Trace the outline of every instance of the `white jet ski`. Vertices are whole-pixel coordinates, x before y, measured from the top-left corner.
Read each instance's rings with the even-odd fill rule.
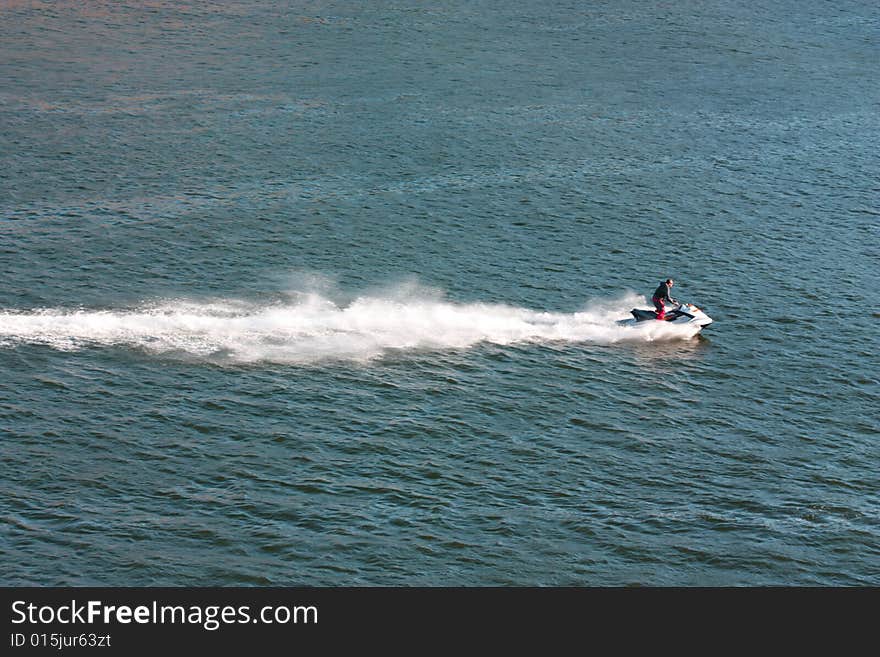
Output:
[[[698,331],[713,323],[712,319],[702,310],[695,305],[687,303],[678,303],[671,310],[667,310],[663,321],[674,325],[695,327]],[[619,321],[618,324],[624,326],[637,326],[645,322],[657,322],[657,314],[654,310],[642,309],[632,309],[633,318]]]

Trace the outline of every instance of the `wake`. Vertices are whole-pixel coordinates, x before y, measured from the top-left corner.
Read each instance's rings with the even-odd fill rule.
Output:
[[[618,299],[593,303],[578,313],[551,313],[499,304],[458,303],[400,290],[356,298],[349,303],[337,303],[318,293],[301,294],[287,302],[261,305],[240,301],[198,302],[176,301],[124,310],[83,310],[43,309],[30,311],[0,310],[0,347],[11,348],[21,344],[37,344],[68,351],[103,346],[131,348],[157,355],[190,357],[220,362],[247,363],[263,362],[305,364],[331,360],[368,361],[398,350],[457,350],[483,343],[506,345],[525,343],[586,343],[605,344],[690,339],[696,334],[692,328],[659,323],[639,328],[617,326],[616,321],[628,317],[630,308],[647,306],[644,297],[630,294]]]

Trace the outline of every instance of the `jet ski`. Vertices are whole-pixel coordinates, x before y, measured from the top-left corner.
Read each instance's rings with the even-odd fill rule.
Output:
[[[698,331],[713,323],[712,319],[701,309],[694,304],[686,303],[678,303],[671,310],[667,310],[663,321],[674,325],[694,327]],[[635,308],[631,310],[632,318],[619,321],[618,324],[624,326],[637,326],[647,322],[657,322],[657,313],[653,310]]]

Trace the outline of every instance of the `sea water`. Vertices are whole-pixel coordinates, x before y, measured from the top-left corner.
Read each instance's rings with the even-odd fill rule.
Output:
[[[859,585],[880,583],[880,479],[877,286],[880,269],[880,46],[875,2],[611,2],[45,2],[0,2],[0,403],[3,583],[53,585]],[[716,322],[701,335],[665,324],[637,330],[617,325],[668,276],[677,280],[672,295],[701,306]]]

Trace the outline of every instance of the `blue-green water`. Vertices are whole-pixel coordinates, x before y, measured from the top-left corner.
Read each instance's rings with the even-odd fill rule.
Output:
[[[880,481],[877,288],[880,269],[880,30],[872,2],[438,2],[5,2],[0,8],[0,401],[3,584],[84,585],[468,585],[527,584],[626,585],[880,584]],[[656,330],[639,335],[614,324],[668,275],[676,278],[675,296],[703,305],[716,323],[700,338]]]

